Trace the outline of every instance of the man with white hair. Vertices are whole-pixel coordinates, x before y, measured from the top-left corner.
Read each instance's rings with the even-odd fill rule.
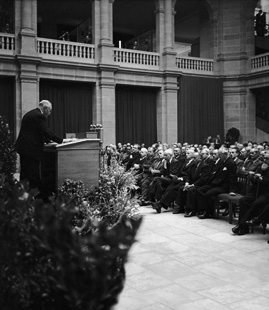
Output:
[[[155,208],[155,206],[154,202],[160,200],[165,190],[172,182],[175,176],[178,176],[180,171],[180,164],[178,160],[173,156],[173,150],[171,149],[167,149],[164,153],[165,162],[164,163],[164,175],[160,177],[156,177],[154,180],[150,190],[152,197],[151,197],[153,204],[153,208]],[[161,212],[156,211],[159,213]]]
[[[20,180],[23,181],[28,180],[31,188],[37,188],[42,191],[40,171],[40,166],[42,158],[44,147],[44,143],[50,142],[51,140],[57,143],[62,143],[63,139],[52,132],[48,127],[46,123],[47,117],[51,114],[52,110],[52,105],[50,101],[46,100],[42,100],[39,104],[38,107],[30,111],[25,114],[22,120],[20,132],[17,139],[15,144],[15,148],[17,152],[20,156]]]

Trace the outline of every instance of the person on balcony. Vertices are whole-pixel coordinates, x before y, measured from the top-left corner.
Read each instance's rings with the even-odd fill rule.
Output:
[[[3,28],[3,33],[11,33],[11,31],[10,24],[8,23],[6,23],[4,29]]]
[[[255,28],[257,35],[257,36],[264,37],[264,36],[266,32],[266,17],[264,12],[260,9],[258,13],[256,14],[255,19],[256,23]]]

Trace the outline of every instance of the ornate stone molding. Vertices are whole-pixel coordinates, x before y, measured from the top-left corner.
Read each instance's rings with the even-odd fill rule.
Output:
[[[31,83],[35,84],[38,83],[39,79],[40,78],[32,76],[20,75],[19,78],[20,82],[23,83]]]

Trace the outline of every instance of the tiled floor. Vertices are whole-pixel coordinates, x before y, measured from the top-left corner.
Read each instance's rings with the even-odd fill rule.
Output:
[[[226,218],[201,220],[196,217],[184,218],[183,214],[174,215],[170,210],[159,214],[149,206],[145,207],[140,207],[140,211],[144,218],[137,238],[138,242],[133,247],[130,252],[129,261],[126,266],[127,277],[125,287],[119,298],[119,302],[114,310],[178,310],[223,310],[227,309],[246,310],[263,310],[269,308],[269,246],[267,242],[269,235],[267,229],[267,235],[263,235],[260,228],[256,229],[254,234],[239,236],[233,235],[231,231],[232,226]]]

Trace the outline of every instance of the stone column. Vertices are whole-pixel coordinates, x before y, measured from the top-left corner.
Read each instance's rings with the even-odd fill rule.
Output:
[[[100,16],[101,22],[100,24],[101,28],[101,32],[100,43],[108,43],[110,42],[109,27],[110,23],[109,4],[109,0],[101,0],[101,5]]]
[[[34,55],[36,55],[36,31],[33,29],[36,29],[36,25],[35,26],[34,23],[36,24],[37,9],[37,0],[22,0],[20,8],[21,8],[21,28],[20,32],[21,40],[21,54]],[[16,7],[20,4],[16,3]]]
[[[116,144],[116,125],[115,96],[115,83],[114,76],[115,72],[114,68],[110,68],[105,66],[100,66],[100,82],[96,86],[96,103],[97,101],[96,110],[96,123],[101,123],[103,126],[103,142],[104,146],[111,143]]]
[[[165,37],[164,32],[164,4],[163,0],[156,0],[155,4],[156,26],[156,49],[159,53],[163,52],[164,46]]]
[[[18,100],[17,105],[20,115],[17,114],[20,120],[23,115],[32,108],[36,107],[38,102],[39,92],[37,70],[37,66],[41,59],[37,55],[36,44],[37,0],[20,0],[22,1],[15,0],[15,16],[18,17],[20,24],[16,24],[15,33],[18,33],[18,46],[21,46],[17,51],[17,58],[19,69],[19,73],[16,82],[16,99]]]
[[[92,40],[96,47],[99,44],[100,40],[100,28],[101,30],[100,23],[101,19],[100,15],[101,13],[100,4],[100,0],[93,0],[92,3]]]
[[[177,142],[177,79],[178,75],[175,75],[175,58],[176,54],[173,50],[174,42],[174,10],[175,0],[156,0],[156,39],[162,61],[161,66],[164,72],[163,86],[159,93],[157,103],[157,136],[159,141],[170,143]]]
[[[165,142],[171,144],[177,141],[177,132],[178,128],[177,123],[177,119],[178,85],[177,80],[179,75],[169,73],[164,76],[163,86],[159,93],[157,103],[157,135],[158,141]]]
[[[25,30],[32,30],[32,1],[30,0],[22,0],[22,29]]]
[[[241,141],[245,141],[250,137],[253,139],[255,131],[255,106],[252,97],[248,95],[249,91],[246,81],[251,69],[250,64],[250,57],[253,56],[254,36],[254,28],[253,17],[251,21],[249,16],[254,15],[255,3],[251,0],[241,0],[235,1],[231,0],[219,1],[218,12],[221,12],[217,21],[217,34],[216,38],[217,42],[217,53],[216,57],[217,69],[217,74],[225,77],[224,84],[224,128],[226,133],[230,127],[235,127],[239,129],[241,133]]]
[[[175,68],[175,61],[176,53],[173,49],[174,45],[174,19],[175,13],[174,8],[175,2],[172,0],[165,0],[164,3],[164,35],[165,39],[164,43],[163,60],[163,69],[165,70],[169,70],[173,71]]]
[[[115,143],[116,137],[115,104],[115,82],[114,78],[115,68],[113,65],[113,46],[112,42],[113,38],[113,4],[114,0],[93,0],[93,13],[94,41],[95,45],[98,50],[96,63],[98,63],[99,73],[99,83],[96,84],[94,95],[93,122],[103,125],[103,141],[104,145]]]
[[[112,15],[113,1],[111,0],[100,0],[100,41],[98,46],[99,50],[99,62],[105,64],[109,64],[113,63],[113,47],[112,40],[113,28]]]
[[[164,3],[165,30],[165,44],[164,49],[167,50],[172,50],[174,45],[173,42],[174,38],[172,38],[174,32],[173,27],[174,24],[173,19],[174,17],[172,7],[172,0],[165,0]]]

